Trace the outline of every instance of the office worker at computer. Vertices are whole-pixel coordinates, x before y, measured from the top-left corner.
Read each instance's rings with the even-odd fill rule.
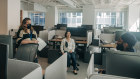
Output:
[[[60,47],[62,54],[67,53],[67,66],[69,69],[70,66],[70,62],[72,58],[72,64],[73,62],[72,66],[73,64],[73,72],[76,76],[77,74],[76,68],[76,64],[75,51],[75,43],[74,39],[71,38],[71,34],[70,31],[66,31],[65,36],[66,38],[63,39],[61,43],[61,49]]]
[[[31,19],[30,18],[26,18],[24,19],[23,20],[21,26],[20,26],[18,31],[17,34],[17,41],[16,39],[17,47],[16,45],[17,49],[19,45],[24,44],[34,43],[38,43],[37,38],[37,33],[36,32],[31,25]],[[35,62],[37,62],[37,55],[36,58]]]
[[[135,36],[127,32],[128,33],[123,34],[117,42],[117,48],[116,46],[117,50],[125,51],[134,52],[133,46],[136,44],[137,40]]]

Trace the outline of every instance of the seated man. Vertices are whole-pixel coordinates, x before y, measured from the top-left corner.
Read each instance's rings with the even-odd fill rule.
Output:
[[[67,53],[67,65],[68,69],[70,66],[70,62],[71,58],[72,60],[73,65],[72,63],[73,66],[73,72],[76,76],[77,75],[76,66],[76,62],[75,53],[74,49],[75,51],[75,43],[73,39],[71,38],[71,34],[68,30],[65,34],[65,37],[67,37],[63,39],[61,43],[61,50],[62,54]]]
[[[117,48],[116,46],[117,50],[125,51],[134,52],[133,46],[136,44],[137,40],[135,36],[127,32],[128,33],[123,34],[120,38],[117,43]]]

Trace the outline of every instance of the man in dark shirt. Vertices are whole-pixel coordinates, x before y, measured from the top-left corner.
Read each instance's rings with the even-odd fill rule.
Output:
[[[137,40],[135,36],[127,32],[128,33],[126,33],[122,35],[117,43],[117,48],[116,46],[117,50],[125,51],[134,52],[133,46],[136,44]]]

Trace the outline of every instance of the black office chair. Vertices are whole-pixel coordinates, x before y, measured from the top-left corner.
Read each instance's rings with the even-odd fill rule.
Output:
[[[23,44],[19,46],[16,53],[15,58],[19,60],[27,61],[34,62],[35,58],[35,57],[37,54],[38,48],[38,44]]]
[[[60,52],[60,50],[49,49],[48,52],[48,63],[51,64],[59,58],[62,54],[58,52]]]

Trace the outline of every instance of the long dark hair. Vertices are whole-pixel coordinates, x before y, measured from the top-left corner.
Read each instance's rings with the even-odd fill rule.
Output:
[[[71,33],[68,29],[65,33],[65,37],[67,37],[67,33],[70,32]]]
[[[24,18],[19,28],[19,29],[23,29],[25,33],[26,32],[27,34],[27,29],[28,29],[25,25],[27,21],[32,20],[29,18]],[[33,33],[33,29],[34,30],[32,26],[31,25],[31,30]]]

